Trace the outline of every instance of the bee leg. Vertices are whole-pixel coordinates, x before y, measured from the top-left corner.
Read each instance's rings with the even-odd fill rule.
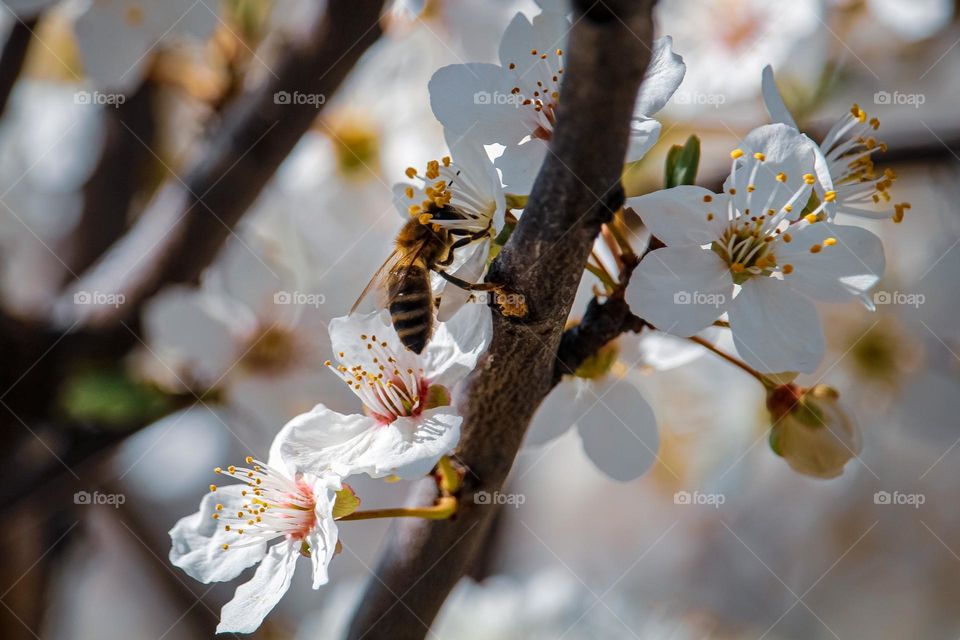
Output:
[[[487,282],[471,283],[438,269],[436,272],[443,278],[452,284],[467,291],[491,291],[496,292],[494,300],[503,315],[507,317],[523,318],[528,315],[528,309],[523,294],[510,292],[503,285]]]

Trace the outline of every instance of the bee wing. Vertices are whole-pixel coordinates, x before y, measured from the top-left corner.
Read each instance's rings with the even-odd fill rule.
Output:
[[[403,290],[403,283],[407,277],[408,272],[406,268],[418,260],[425,245],[421,245],[414,251],[403,254],[399,249],[395,249],[376,272],[353,306],[350,313],[354,313],[366,299],[370,298],[369,294],[375,290],[378,294],[372,304],[363,304],[363,310],[370,311],[389,307],[394,295],[393,291]],[[393,282],[389,282],[390,274],[400,272]]]
[[[375,308],[384,308],[386,304],[387,277],[393,269],[401,257],[399,251],[395,249],[387,258],[379,268],[365,287],[351,309],[350,314],[355,313],[370,293],[375,291],[380,294],[374,304],[368,305],[364,305],[364,310],[369,311]]]

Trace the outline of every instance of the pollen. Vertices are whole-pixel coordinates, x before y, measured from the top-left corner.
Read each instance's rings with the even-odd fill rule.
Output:
[[[787,181],[787,179],[788,179],[786,174],[782,172],[781,172],[776,175],[776,180],[782,183]]]
[[[794,268],[792,264],[784,264],[782,268],[782,274],[787,275],[791,274],[794,270]]]
[[[744,154],[745,153],[741,149],[737,148],[730,152],[730,155],[731,159],[737,159],[743,156]]]
[[[210,492],[214,492],[217,490],[217,486],[214,484],[210,484],[209,487]]]
[[[824,200],[827,202],[834,202],[836,199],[837,195],[836,191],[827,191],[824,196]]]
[[[837,243],[837,239],[834,237],[827,237],[823,242],[824,246],[833,246]]]
[[[813,224],[817,222],[818,220],[818,215],[814,213],[810,213],[803,217],[808,223]]]
[[[413,178],[416,177],[417,171],[414,167],[408,167],[405,171],[405,175],[409,178]]]
[[[813,244],[809,249],[810,253],[815,254],[816,254],[820,253],[822,249],[821,245],[817,244]]]
[[[761,153],[762,152],[758,152],[754,153],[754,158],[759,161],[765,161],[765,154]]]
[[[814,175],[808,173],[803,176],[804,182],[809,185],[813,185],[816,181],[816,179]]]

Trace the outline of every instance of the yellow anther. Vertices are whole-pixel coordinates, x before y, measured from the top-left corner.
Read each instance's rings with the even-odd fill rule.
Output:
[[[823,242],[824,246],[833,246],[837,243],[837,239],[834,237],[827,237]]]
[[[782,237],[784,242],[789,243],[792,241],[792,235],[789,233],[784,233]]]
[[[406,187],[404,191],[405,194],[408,199],[413,199],[414,197],[414,191],[413,187]]]
[[[229,546],[228,544],[223,544],[221,548],[224,550],[228,550]]]
[[[707,194],[709,195],[703,195],[703,201],[708,203],[712,201],[713,199],[712,195]]]
[[[439,162],[435,160],[432,160],[427,163],[426,177],[432,180],[436,179],[439,175]]]
[[[427,213],[419,214],[418,220],[420,224],[429,224],[433,217],[432,214]],[[368,345],[368,348],[372,348],[372,345]]]
[[[417,175],[417,170],[413,167],[408,167],[405,171],[405,175],[409,178],[413,178]]]
[[[745,154],[744,153],[741,149],[737,148],[730,152],[730,155],[731,159],[737,159],[743,156]]]
[[[209,485],[210,492],[214,492],[217,490],[217,486],[214,484]]]
[[[535,49],[531,49],[531,55],[538,55],[538,51]]]
[[[754,158],[759,161],[764,161],[765,159],[765,154],[764,154],[760,152],[756,152],[755,154],[754,152]]]
[[[754,192],[756,189],[755,185],[751,185],[753,184],[747,186],[747,191],[750,193]]]
[[[813,224],[817,222],[818,220],[818,215],[813,213],[810,213],[803,217],[808,223]]]
[[[805,183],[809,185],[815,184],[816,180],[816,179],[814,175],[812,174],[805,174],[803,177]]]
[[[786,182],[787,178],[786,174],[782,172],[781,172],[776,175],[776,179],[780,182]]]
[[[450,156],[443,156],[441,160],[443,164],[443,166],[448,167],[449,167],[451,163],[451,159]]]
[[[824,200],[827,202],[832,202],[836,200],[837,195],[836,191],[827,191],[824,196]]]
[[[220,474],[222,473],[222,469],[221,467],[217,467],[213,469],[215,473]]]
[[[714,220],[714,214],[712,213],[708,213],[706,217],[707,221],[711,221]]]
[[[733,263],[730,267],[731,272],[736,273],[741,273],[745,270],[745,266],[743,264],[739,263]]]
[[[785,264],[782,268],[782,272],[784,275],[788,275],[792,273],[794,269],[793,265],[789,264]]]
[[[813,244],[809,249],[810,253],[815,254],[819,253],[822,249],[821,245],[817,244]]]
[[[245,460],[247,464],[252,464],[254,459],[252,456],[246,456]]]

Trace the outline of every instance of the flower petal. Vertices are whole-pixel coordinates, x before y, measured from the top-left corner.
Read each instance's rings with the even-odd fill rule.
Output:
[[[784,282],[792,288],[814,299],[831,302],[840,302],[848,300],[853,296],[863,297],[882,277],[885,267],[885,258],[881,239],[868,230],[856,226],[838,225],[823,220],[792,233],[791,243],[779,242],[776,254],[779,264],[792,264],[793,271],[784,277]],[[816,254],[809,251],[812,246],[822,247]],[[832,238],[832,246],[825,245]]]
[[[728,218],[727,211],[728,195],[715,193],[702,187],[689,185],[682,185],[627,199],[626,204],[637,212],[650,232],[668,246],[673,247],[692,245],[699,246],[712,243],[720,238]]]
[[[661,125],[658,121],[651,118],[638,117],[634,116],[631,120],[630,127],[630,134],[627,152],[625,158],[625,162],[633,162],[642,159],[653,145],[658,141],[661,129]]]
[[[509,69],[511,62],[516,66],[512,71],[515,76],[521,78],[528,77],[527,72],[540,61],[539,56],[531,53],[534,49],[540,54],[564,48],[571,25],[569,20],[562,13],[551,11],[542,11],[530,21],[521,13],[517,13],[506,29],[501,39],[499,50],[499,59],[503,68]]]
[[[322,479],[314,485],[314,494],[317,498],[316,512],[317,522],[314,528],[307,536],[306,541],[310,548],[310,553],[312,568],[312,586],[315,590],[329,581],[328,566],[336,552],[338,536],[338,527],[333,518],[333,511],[336,495],[334,489],[337,485],[342,486],[338,479],[332,483],[326,479]]]
[[[507,146],[501,156],[496,159],[495,166],[502,172],[504,187],[508,192],[518,194],[529,194],[542,164],[547,153],[547,143],[538,138],[532,138],[523,144]]]
[[[726,264],[714,252],[691,246],[681,247],[667,247],[655,250],[645,257],[634,273],[626,292],[626,298],[633,312],[652,323],[659,330],[684,337],[691,336],[707,327],[722,314],[733,295],[733,282]]]
[[[365,473],[374,478],[395,475],[404,479],[417,479],[430,472],[440,458],[454,450],[459,440],[462,417],[453,413],[451,407],[438,407],[426,411],[415,417],[402,417],[387,425],[380,425],[374,430],[367,449],[350,463],[350,474]]]
[[[598,469],[614,480],[625,482],[636,479],[650,468],[656,459],[659,443],[659,437],[653,410],[636,387],[626,379],[613,376],[609,376],[593,385],[594,401],[585,414],[576,418],[579,433],[585,452]]]
[[[257,630],[268,613],[272,610],[289,588],[295,569],[297,559],[300,554],[300,542],[284,540],[270,548],[251,579],[238,587],[232,600],[222,607],[220,622],[216,628],[217,633],[251,633]]]
[[[768,65],[763,68],[761,86],[764,103],[773,123],[783,123],[795,129],[800,130],[784,102],[774,79],[772,66]]]
[[[634,111],[635,116],[651,116],[661,110],[668,102],[682,82],[686,71],[686,66],[682,57],[672,51],[672,38],[668,35],[655,40],[651,59],[642,82],[635,106]]]
[[[432,384],[439,384],[451,389],[474,369],[480,356],[486,349],[492,336],[492,314],[488,306],[481,304],[468,304],[459,310],[449,321],[438,325],[430,342],[422,355],[422,366],[427,377]]]
[[[247,568],[261,560],[266,552],[266,544],[262,543],[251,546],[233,547],[223,550],[223,544],[235,542],[236,536],[227,532],[212,516],[216,511],[216,505],[221,503],[228,512],[241,509],[246,500],[240,493],[247,486],[238,484],[221,487],[203,496],[198,512],[180,519],[169,532],[172,543],[169,557],[172,564],[182,569],[193,578],[204,583],[227,581],[234,578]]]
[[[435,72],[429,82],[430,102],[434,114],[447,132],[469,138],[481,144],[499,143],[506,144],[516,143],[530,133],[519,116],[517,100],[510,91],[513,86],[509,75],[505,69],[497,65],[484,63],[446,65]]]
[[[782,281],[772,277],[757,277],[746,281],[728,310],[734,345],[743,360],[756,369],[766,373],[797,371],[804,373],[812,373],[822,360],[825,348],[817,310],[809,299],[793,290]]]
[[[584,388],[589,382],[580,378],[564,376],[560,383],[556,385],[544,399],[538,407],[524,440],[525,446],[536,447],[551,441],[568,431],[588,406],[583,403],[594,396]]]
[[[272,453],[275,449],[286,464],[318,476],[329,474],[346,477],[354,472],[356,460],[362,457],[373,445],[377,431],[384,428],[376,419],[358,414],[343,415],[318,404],[309,412],[298,416],[289,421],[277,435]]]

